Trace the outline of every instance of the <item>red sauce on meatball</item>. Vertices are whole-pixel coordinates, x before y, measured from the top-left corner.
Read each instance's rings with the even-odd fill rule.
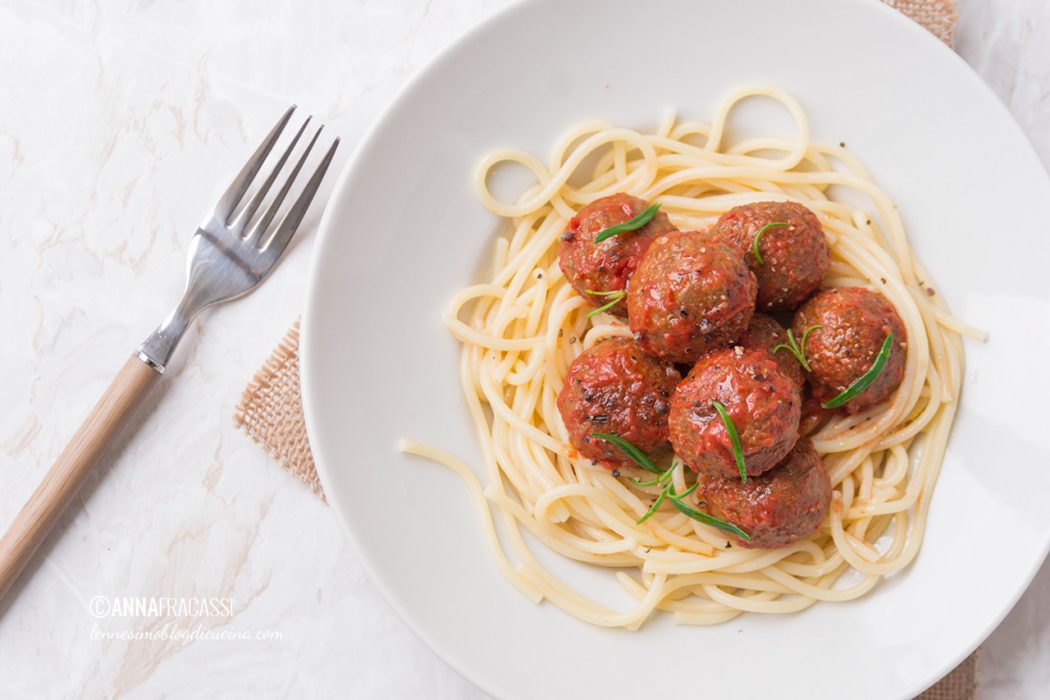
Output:
[[[635,464],[617,446],[605,440],[592,437],[592,433],[606,433],[616,435],[628,441],[647,454],[665,451],[668,446],[668,418],[671,395],[681,376],[672,365],[646,355],[634,340],[620,338],[605,339],[579,355],[571,364],[557,403],[571,443],[581,455],[611,469]]]
[[[810,385],[803,394],[799,431],[801,436],[808,436],[821,429],[833,416],[845,414],[844,408],[826,409],[821,406],[821,401],[812,395],[812,386]]]
[[[873,383],[843,406],[848,413],[857,413],[887,400],[903,379],[907,337],[904,325],[892,304],[880,294],[858,287],[828,289],[820,292],[801,307],[793,320],[793,332],[797,335],[812,325],[822,326],[810,332],[806,347],[806,355],[812,370],[811,379],[814,397],[825,402],[836,396],[871,368],[888,334],[892,331],[894,340],[887,363]]]
[[[664,213],[658,211],[646,225],[634,231],[622,233],[595,244],[593,239],[605,229],[624,223],[645,211],[650,206],[649,202],[622,192],[595,201],[585,206],[571,219],[567,231],[562,235],[559,253],[559,265],[572,287],[594,305],[604,305],[609,299],[586,294],[587,290],[599,292],[620,291],[627,289],[629,280],[652,241],[667,232],[676,230]],[[622,301],[609,310],[615,314],[626,317],[626,304]]]
[[[765,350],[747,351],[730,348],[715,351],[703,356],[685,379],[676,388],[671,402],[670,423],[670,439],[676,453],[693,470],[726,478],[740,478],[732,443],[724,422],[712,403],[716,400],[723,405],[739,435],[747,474],[751,477],[769,470],[789,452],[798,438],[801,400],[798,385],[780,369],[776,361]]]
[[[764,311],[794,309],[818,289],[829,266],[829,247],[818,219],[808,208],[794,202],[761,202],[737,207],[722,215],[713,229],[738,249],[757,276],[758,283],[757,308]],[[788,225],[768,227],[761,235],[758,248],[762,261],[760,265],[753,253],[753,242],[757,233],[766,225],[782,222]]]
[[[786,331],[777,320],[770,316],[759,313],[755,313],[743,335],[736,341],[737,345],[749,350],[764,350],[770,353],[784,373],[788,375],[801,388],[804,382],[803,368],[793,354],[783,348],[775,352],[774,347],[788,342]]]
[[[810,440],[802,437],[796,444],[785,460],[769,471],[744,483],[737,479],[723,479],[712,476],[701,476],[698,491],[700,499],[705,503],[710,514],[737,525],[751,536],[751,541],[736,539],[738,545],[748,548],[772,549],[788,546],[816,531],[828,513],[832,492],[830,478]]]
[[[636,271],[628,291],[629,325],[645,351],[663,359],[678,363],[691,363],[706,351],[734,342],[745,329],[754,311],[756,288],[755,276],[731,246],[707,232],[671,232],[653,242]]]

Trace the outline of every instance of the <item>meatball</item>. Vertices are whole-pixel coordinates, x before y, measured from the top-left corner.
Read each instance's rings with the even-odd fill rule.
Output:
[[[820,401],[812,395],[812,388],[810,385],[809,391],[803,393],[799,431],[801,436],[809,436],[817,432],[833,417],[845,413],[844,408],[828,409],[823,408]]]
[[[744,483],[737,479],[723,479],[711,476],[701,477],[698,489],[700,499],[705,502],[709,513],[738,526],[751,536],[752,541],[736,540],[742,547],[771,549],[787,546],[816,531],[828,513],[832,492],[830,478],[809,438],[801,438],[784,460],[773,469]]]
[[[732,247],[707,232],[671,232],[654,241],[640,263],[629,288],[627,300],[630,327],[646,352],[675,363],[691,363],[707,351],[734,342],[746,328],[754,311],[756,292],[755,276]]]
[[[824,403],[835,397],[871,368],[888,334],[892,333],[894,338],[887,363],[871,385],[843,405],[847,412],[856,413],[882,402],[898,387],[903,377],[907,337],[904,325],[892,304],[880,294],[858,287],[828,289],[820,292],[800,308],[793,321],[793,331],[797,336],[810,326],[819,326],[810,333],[806,346],[806,355],[812,370],[811,379],[814,396]]]
[[[761,202],[737,207],[722,215],[713,229],[738,249],[757,276],[758,283],[757,308],[764,311],[794,309],[818,289],[829,266],[829,248],[819,221],[812,211],[799,204],[791,202]],[[757,233],[766,225],[781,222],[788,224],[768,227],[761,235],[758,246],[761,264],[753,254],[753,242]]]
[[[605,229],[628,221],[641,213],[651,205],[646,201],[622,192],[595,201],[585,206],[570,220],[567,231],[562,235],[559,253],[559,265],[573,288],[595,305],[603,305],[610,300],[603,297],[587,294],[588,290],[595,292],[623,291],[641,259],[653,240],[667,232],[676,230],[665,213],[658,211],[646,225],[634,231],[622,233],[595,244],[593,239]],[[621,316],[626,316],[626,305],[622,300],[609,311]]]
[[[716,400],[723,405],[738,433],[747,476],[756,476],[770,469],[788,453],[798,439],[801,401],[798,385],[780,369],[776,361],[764,350],[746,351],[738,347],[714,351],[701,358],[686,378],[677,387],[672,398],[670,414],[670,440],[678,456],[695,471],[740,480],[731,439],[725,423],[713,405]]]
[[[778,351],[774,351],[775,346],[788,343],[787,333],[777,320],[770,316],[759,313],[755,313],[743,335],[737,340],[736,344],[748,350],[767,350],[777,362],[783,372],[789,376],[801,388],[804,382],[803,368],[793,354],[782,348]],[[801,338],[795,339],[801,343]]]
[[[636,342],[623,338],[610,338],[600,342],[577,357],[570,366],[557,404],[571,442],[583,456],[611,469],[634,464],[619,447],[605,440],[592,437],[592,433],[607,433],[616,435],[628,441],[645,453],[658,453],[668,447],[668,420],[670,397],[681,377],[673,366],[644,354]]]

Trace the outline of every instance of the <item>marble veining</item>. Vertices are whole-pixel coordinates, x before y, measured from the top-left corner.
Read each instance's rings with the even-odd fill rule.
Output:
[[[407,78],[445,44],[511,0],[413,0],[181,2],[0,0],[0,292],[0,466],[0,521],[12,518],[120,364],[174,303],[182,286],[182,263],[193,227],[260,134],[293,99],[345,138],[337,171],[358,137]],[[269,281],[244,302],[204,313],[176,357],[163,390],[152,394],[135,435],[126,438],[65,515],[61,536],[49,539],[30,579],[0,611],[0,683],[4,697],[176,697],[309,696],[485,698],[426,649],[401,623],[366,577],[328,509],[233,428],[231,416],[243,386],[302,308],[311,238],[304,235]],[[1044,161],[1050,160],[1050,53],[1050,9],[1044,0],[959,0],[958,49],[1012,110]],[[1037,698],[1050,686],[1050,567],[1044,567],[1032,588],[985,646],[982,699]],[[161,626],[172,619],[93,618],[90,607],[95,596],[230,597],[233,615],[202,619],[202,632],[244,630],[279,632],[280,639],[92,639],[90,634]]]

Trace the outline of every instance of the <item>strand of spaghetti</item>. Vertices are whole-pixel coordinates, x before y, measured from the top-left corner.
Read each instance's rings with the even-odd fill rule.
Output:
[[[948,343],[938,324],[935,313],[936,307],[925,289],[909,288],[908,292],[912,297],[921,316],[925,327],[929,329],[928,336],[931,360],[935,370],[940,376],[947,377],[951,375],[951,360],[947,350]],[[942,383],[939,394],[940,401],[947,402],[952,401],[954,395],[947,384]]]
[[[627,550],[619,550],[605,553],[585,551],[574,543],[575,536],[548,522],[538,520],[506,494],[490,487],[483,492],[487,499],[553,550],[566,557],[577,561],[604,566],[621,566],[634,564],[634,557],[626,556]],[[614,556],[619,554],[624,556]]]
[[[778,562],[777,567],[786,573],[798,577],[820,577],[828,574],[834,571],[840,567],[844,561],[840,553],[834,550],[833,554],[824,561],[817,565],[808,565],[787,561]]]
[[[797,134],[797,147],[782,159],[769,161],[768,166],[773,169],[786,170],[795,166],[802,159],[809,141],[808,121],[799,103],[790,95],[784,91],[769,85],[748,84],[740,86],[730,92],[723,100],[716,112],[705,148],[712,151],[717,150],[724,136],[729,114],[736,104],[750,97],[765,96],[780,102],[788,111],[795,123]]]
[[[727,593],[717,586],[706,584],[701,587],[711,599],[733,608],[747,612],[784,614],[803,610],[813,605],[817,599],[801,596],[795,596],[788,598],[779,598],[775,600],[769,600],[761,599],[757,596],[746,597]]]
[[[561,446],[559,442],[551,439],[549,435],[531,425],[524,419],[516,415],[510,407],[503,401],[499,387],[492,384],[483,377],[481,386],[485,400],[494,413],[502,419],[544,446],[553,451],[558,451]]]
[[[467,486],[477,507],[486,541],[491,553],[502,573],[520,589],[533,603],[539,603],[542,599],[542,594],[521,577],[505,557],[494,528],[492,526],[492,516],[480,482],[468,466],[459,459],[440,450],[407,440],[400,440],[397,447],[402,452],[425,458],[443,465],[460,477]]]
[[[531,350],[537,343],[540,338],[508,338],[492,336],[478,331],[469,327],[454,317],[445,317],[446,324],[457,339],[462,342],[494,350]]]
[[[882,437],[876,445],[875,449],[885,449],[911,439],[920,432],[924,431],[939,413],[944,404],[940,401],[932,398],[942,396],[940,374],[935,369],[930,368],[927,375],[927,384],[930,388],[930,397],[920,415],[912,417],[910,421]]]
[[[706,556],[710,556],[715,553],[715,548],[709,543],[690,538],[678,532],[684,523],[684,519],[674,518],[668,519],[660,514],[648,519],[645,528],[635,525],[636,531],[644,532],[652,535],[656,541],[675,546],[689,552]],[[595,485],[612,493],[622,502],[633,508],[633,513],[642,514],[646,508],[631,491],[614,479],[610,479],[597,475],[594,481]]]
[[[705,573],[669,578],[664,586],[665,601],[679,603],[676,607],[695,610],[717,610],[704,601],[682,600],[681,593],[690,593],[705,597],[714,604],[725,609],[724,603],[720,605],[706,590],[707,586],[716,586],[720,584],[705,582],[702,578],[713,575]],[[777,600],[782,594],[774,590],[763,590],[760,581],[769,581],[763,578],[755,580],[759,587],[754,589],[743,588],[741,597],[751,601],[761,601],[772,602]]]
[[[791,547],[778,550],[729,550],[714,558],[702,557],[691,557],[682,560],[660,561],[649,559],[643,564],[642,571],[646,573],[659,574],[690,574],[716,570],[732,573],[745,573],[761,569],[782,559],[797,550]]]
[[[635,608],[623,613],[617,613],[587,600],[566,586],[537,563],[519,536],[513,539],[519,555],[528,562],[532,574],[544,584],[544,596],[552,602],[586,621],[599,626],[617,626],[636,629],[649,615],[662,597],[665,577],[658,577],[644,599]],[[599,562],[591,562],[611,566],[619,566],[611,559]],[[522,519],[518,517],[519,522],[531,529],[529,518]],[[512,505],[509,510],[516,510]],[[576,552],[571,555],[575,558]]]
[[[771,579],[780,583],[794,593],[816,600],[831,602],[843,602],[856,599],[868,592],[876,585],[881,577],[872,575],[865,576],[860,583],[850,588],[840,589],[830,589],[808,583],[786,573],[782,571],[776,566],[771,566],[763,573]]]
[[[485,206],[498,215],[510,217],[523,215],[548,202],[565,184],[580,164],[594,151],[600,147],[618,140],[623,140],[638,148],[647,161],[655,160],[655,153],[651,146],[635,132],[629,129],[611,128],[591,135],[572,151],[552,174],[533,157],[524,152],[507,149],[492,152],[484,157],[478,168],[478,175],[474,180],[476,194]],[[540,190],[525,200],[512,205],[500,202],[489,192],[487,185],[487,175],[492,168],[502,162],[517,162],[527,167],[542,185]],[[647,167],[631,174],[623,184],[625,190],[630,190],[633,179],[638,181],[638,175],[645,176],[655,172],[655,163],[650,163]],[[601,192],[590,193],[592,199],[606,194]]]

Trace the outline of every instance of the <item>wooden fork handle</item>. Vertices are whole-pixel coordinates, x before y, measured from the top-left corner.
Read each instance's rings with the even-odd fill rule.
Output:
[[[85,480],[91,469],[161,374],[133,354],[121,369],[8,529],[0,541],[0,600],[4,596],[25,567]]]

